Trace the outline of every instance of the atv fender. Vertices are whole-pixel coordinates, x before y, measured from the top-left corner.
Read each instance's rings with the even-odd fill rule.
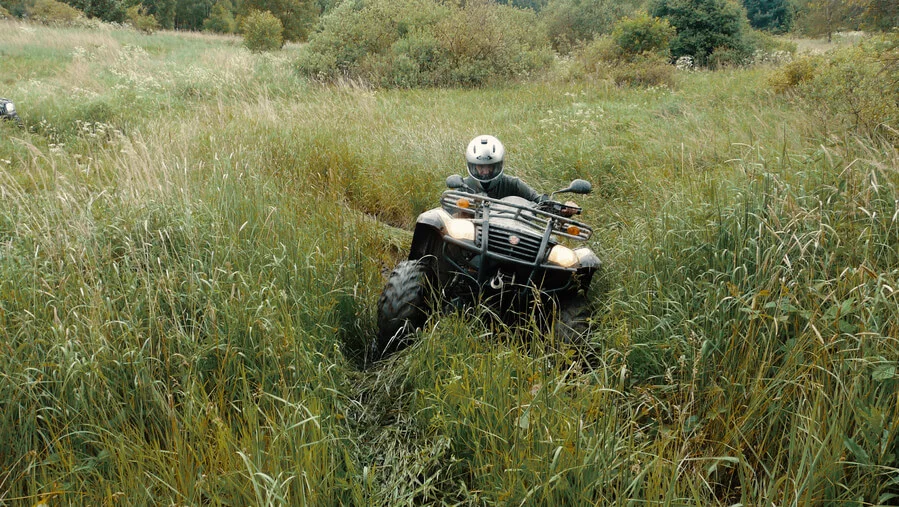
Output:
[[[425,212],[419,215],[413,234],[412,244],[410,249],[409,260],[415,260],[429,254],[433,254],[432,250],[437,242],[441,242],[446,229],[446,223],[453,218],[443,209],[437,208]]]
[[[600,259],[588,248],[576,248],[574,251],[578,258],[579,262],[579,270],[592,270],[599,269],[601,265]]]

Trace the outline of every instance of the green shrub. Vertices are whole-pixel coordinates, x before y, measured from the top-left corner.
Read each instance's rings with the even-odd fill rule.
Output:
[[[393,44],[390,49],[389,56],[384,62],[390,65],[384,68],[383,76],[387,79],[382,83],[389,86],[406,87],[426,86],[439,83],[449,60],[449,54],[441,45],[439,40],[432,33],[421,30],[416,30]]]
[[[12,14],[1,5],[0,6],[0,19],[10,19],[13,17]]]
[[[34,4],[29,10],[29,17],[34,20],[46,24],[69,24],[83,14],[80,11],[64,3],[53,0],[36,0]]]
[[[252,51],[270,51],[280,49],[283,45],[283,28],[280,20],[270,12],[266,11],[264,12],[253,10],[241,21],[241,30],[244,36],[244,45]]]
[[[651,17],[643,11],[632,17],[623,18],[614,26],[611,35],[598,38],[576,51],[574,77],[603,78],[611,79],[617,86],[673,86],[675,69],[669,62],[668,42],[674,35],[674,30],[666,21]]]
[[[608,34],[617,20],[634,12],[643,2],[632,0],[551,0],[541,12],[540,16],[546,26],[546,30],[554,49],[563,54],[568,54],[579,46],[592,40],[598,35]]]
[[[811,77],[801,73],[796,88],[812,109],[828,118],[836,117],[863,135],[882,135],[894,142],[899,141],[899,55],[899,31],[870,40],[859,45],[836,50],[825,58],[812,70],[807,72]]]
[[[643,86],[647,87],[658,86],[672,87],[674,83],[674,75],[675,69],[666,58],[656,54],[648,53],[620,63],[610,69],[610,76],[617,86]]]
[[[672,55],[675,59],[684,56],[691,56],[697,65],[706,66],[712,63],[739,63],[747,61],[753,50],[750,40],[745,37],[748,26],[743,10],[736,4],[728,0],[652,0],[649,13],[654,16],[668,19],[677,32],[670,45]],[[715,51],[719,52],[713,62],[711,57]]]
[[[147,13],[146,7],[138,4],[131,7],[126,10],[126,17],[133,28],[145,33],[152,33],[159,29],[159,24],[155,16]]]
[[[821,57],[806,56],[802,58],[794,60],[777,69],[768,79],[769,86],[777,93],[784,93],[788,91],[793,90],[800,84],[810,81],[815,76],[817,69],[821,64]]]
[[[316,0],[244,0],[240,5],[241,12],[250,12],[254,10],[262,12],[268,11],[280,21],[282,29],[281,35],[284,41],[305,41],[318,17],[320,9]]]
[[[298,67],[303,74],[322,79],[333,79],[343,76],[364,80],[374,85],[389,87],[479,85],[489,81],[521,77],[548,67],[552,60],[548,39],[539,28],[533,12],[487,2],[472,2],[462,6],[436,3],[432,0],[373,0],[344,2],[322,19],[322,29],[311,37],[299,60]]]
[[[220,33],[232,33],[236,31],[236,22],[233,13],[233,7],[230,0],[219,0],[213,6],[207,19],[203,23],[203,30]]]
[[[67,4],[78,9],[83,12],[84,16],[89,19],[96,18],[103,21],[110,22],[122,23],[126,21],[126,8],[131,6],[134,2],[130,1],[126,2],[122,0],[66,0]]]
[[[648,53],[660,54],[668,56],[670,40],[677,34],[675,30],[668,21],[650,16],[644,11],[640,11],[633,17],[626,17],[616,23],[612,31],[612,39],[623,55],[632,56]]]
[[[706,64],[710,69],[718,69],[738,67],[744,66],[752,62],[752,55],[742,50],[726,46],[722,46],[714,49],[707,59]]]

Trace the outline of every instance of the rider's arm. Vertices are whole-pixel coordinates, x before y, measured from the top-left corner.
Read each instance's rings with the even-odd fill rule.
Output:
[[[539,194],[532,188],[517,177],[508,177],[502,182],[508,186],[503,193],[506,196],[518,196],[534,202],[541,202],[549,197],[544,194]]]

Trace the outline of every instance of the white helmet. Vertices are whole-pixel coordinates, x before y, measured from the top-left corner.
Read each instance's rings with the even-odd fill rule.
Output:
[[[466,149],[466,157],[469,174],[481,183],[487,183],[499,177],[503,171],[503,165],[505,150],[501,142],[495,137],[488,135],[480,135],[471,140]]]

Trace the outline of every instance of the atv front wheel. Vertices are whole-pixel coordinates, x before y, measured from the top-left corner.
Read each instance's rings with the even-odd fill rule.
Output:
[[[588,299],[579,294],[559,301],[559,310],[557,314],[554,328],[555,330],[555,337],[560,344],[569,345],[579,345],[585,343],[589,329],[589,321],[592,314],[592,307]]]
[[[386,355],[397,351],[408,345],[407,337],[424,324],[431,306],[430,290],[433,278],[432,257],[426,257],[421,259],[401,262],[392,272],[378,301],[378,336],[372,347],[373,359],[377,360]]]

